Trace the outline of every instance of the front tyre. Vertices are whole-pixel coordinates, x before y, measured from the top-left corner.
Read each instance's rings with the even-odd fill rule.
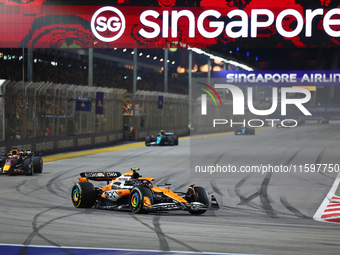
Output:
[[[72,201],[73,205],[77,208],[90,208],[94,205],[95,201],[95,191],[94,187],[92,183],[84,182],[77,182],[79,183],[75,183],[72,189],[71,196]]]
[[[28,158],[24,160],[23,165],[23,170],[25,174],[25,175],[29,175],[30,176],[34,175],[34,169],[32,160],[29,158]]]
[[[147,204],[145,205],[151,207],[151,206],[153,203],[153,198],[152,193],[150,189],[146,187],[134,187],[131,191],[129,198],[129,205],[132,212],[138,214],[136,213],[142,214],[140,213],[145,213],[149,212],[144,208],[144,202]]]
[[[172,146],[174,146],[174,141],[175,143],[173,136],[170,136],[166,139],[168,140],[168,144]]]
[[[208,195],[206,191],[203,187],[197,186],[193,186],[188,189],[186,196],[190,202],[199,202],[203,204],[207,207],[209,207],[209,199]],[[208,210],[204,209],[200,209],[202,210],[189,210],[190,213],[193,214],[197,215],[205,213]]]
[[[43,169],[43,161],[42,157],[38,156],[36,156],[32,158],[33,165],[35,173],[42,173]]]

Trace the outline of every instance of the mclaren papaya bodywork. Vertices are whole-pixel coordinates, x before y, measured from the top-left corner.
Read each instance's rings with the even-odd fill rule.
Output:
[[[126,210],[135,213],[142,213],[175,210],[182,210],[190,212],[192,214],[203,214],[209,209],[218,210],[219,206],[214,196],[209,197],[204,188],[196,185],[190,185],[186,192],[177,192],[169,189],[171,184],[167,183],[163,185],[153,186],[154,178],[143,178],[136,172],[137,168],[132,168],[131,171],[124,174],[117,172],[91,172],[81,173],[78,182],[74,184],[71,195],[73,204],[76,207],[90,208],[93,207],[101,209]],[[106,181],[108,184],[101,188],[95,186],[88,180],[99,181]]]

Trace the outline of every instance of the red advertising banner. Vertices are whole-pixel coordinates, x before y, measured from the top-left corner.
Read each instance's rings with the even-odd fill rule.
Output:
[[[324,47],[338,47],[340,43],[340,9],[330,1],[328,5],[321,5],[319,9],[309,5],[304,1],[281,0],[277,1],[256,0],[250,1],[209,1],[214,4],[202,0],[198,7],[187,6],[179,7],[171,3],[177,1],[160,1],[158,6],[133,6],[119,5],[115,6],[59,5],[52,5],[43,0],[37,1],[17,1],[0,0],[0,48],[7,48],[142,48],[190,47],[205,48],[210,46],[223,47],[227,45],[231,47],[265,47],[274,48],[297,47],[301,48]]]

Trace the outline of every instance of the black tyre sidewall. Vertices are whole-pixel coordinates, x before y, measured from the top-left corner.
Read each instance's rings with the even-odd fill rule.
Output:
[[[27,175],[31,175],[31,177],[34,173],[34,168],[33,163],[31,159],[32,158],[28,158],[24,160],[23,165],[23,170],[26,176]]]
[[[43,161],[42,157],[38,156],[32,158],[33,166],[35,173],[42,173],[43,169]]]
[[[175,142],[173,136],[169,136],[168,139],[168,144],[169,142],[171,146],[173,146]]]
[[[177,136],[173,136],[174,140],[174,145],[178,145],[178,137]]]
[[[95,201],[95,192],[94,187],[92,183],[84,182],[77,182],[79,183],[75,183],[72,189],[71,195],[71,199],[73,204],[76,208],[90,208],[94,205]]]
[[[145,211],[143,207],[144,203],[144,196],[148,197],[152,205],[153,201],[153,199],[152,194],[149,188],[145,187],[134,187],[131,191],[129,198],[129,205],[132,212],[137,214],[138,213],[147,213],[147,211]]]
[[[198,186],[194,186],[193,189],[195,193],[195,202],[199,202],[206,205],[208,208],[209,206],[209,198],[206,191],[203,187]],[[202,210],[196,210],[198,211],[193,210],[189,210],[190,213],[193,214],[202,214],[206,212],[206,210],[204,209]]]
[[[206,191],[203,187],[197,186],[194,187],[194,188],[196,196],[196,202],[199,202],[205,204],[207,206],[209,206],[209,198]]]
[[[145,144],[146,146],[150,146],[151,139],[150,136],[147,136],[145,139]]]

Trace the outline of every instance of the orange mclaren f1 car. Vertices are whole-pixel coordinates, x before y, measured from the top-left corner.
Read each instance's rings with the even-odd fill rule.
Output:
[[[194,185],[189,186],[186,192],[177,192],[171,191],[168,187],[172,184],[168,183],[154,187],[153,178],[142,178],[137,171],[140,169],[131,167],[130,172],[123,174],[116,172],[84,172],[80,174],[79,182],[75,183],[72,189],[71,198],[74,206],[78,208],[91,208],[93,207],[102,209],[125,210],[130,210],[134,213],[143,213],[174,210],[182,210],[187,211],[192,214],[203,214],[209,209],[218,210],[219,206],[213,194],[210,200],[205,189],[202,187]],[[107,181],[107,185],[102,188],[95,187],[89,180],[98,181]]]

